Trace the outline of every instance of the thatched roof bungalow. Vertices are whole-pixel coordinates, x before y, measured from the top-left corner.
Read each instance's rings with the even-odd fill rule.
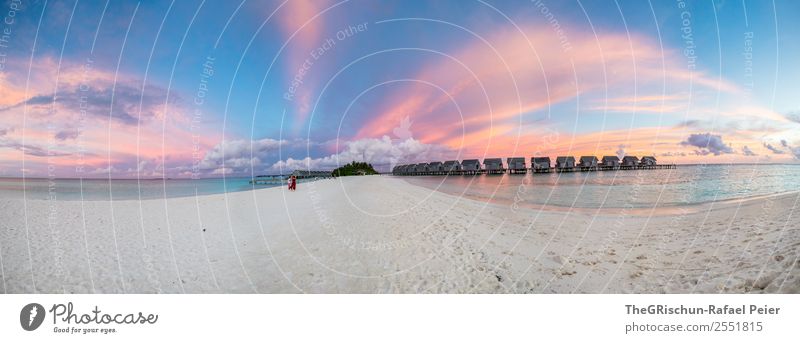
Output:
[[[612,168],[616,168],[620,166],[620,161],[619,157],[615,156],[603,156],[602,161],[601,159],[601,164],[603,167]]]
[[[621,166],[626,167],[636,167],[639,163],[639,159],[635,156],[624,156],[622,160]]]
[[[482,170],[480,160],[476,159],[467,159],[469,160],[464,160],[461,162],[462,168],[463,171],[468,172],[478,172]]]
[[[525,171],[528,169],[527,168],[524,157],[513,157],[511,158],[507,158],[507,165],[509,170],[512,171]]]
[[[657,163],[656,158],[652,156],[643,156],[640,162],[640,165],[645,166],[655,166]]]
[[[574,168],[575,166],[575,158],[571,156],[558,156],[556,159],[556,168],[562,169],[567,168]]]
[[[579,163],[579,167],[584,168],[594,168],[598,166],[598,160],[596,156],[581,156],[580,159]]]
[[[492,173],[504,172],[505,171],[502,160],[501,158],[486,158],[488,159],[484,159],[484,167],[487,172]]]
[[[443,165],[443,171],[450,173],[451,172],[460,172],[462,168],[461,164],[459,161],[455,160],[448,160],[450,161],[445,161]]]
[[[533,157],[531,160],[532,169],[536,171],[545,171],[550,169],[551,167],[551,161],[549,157]]]

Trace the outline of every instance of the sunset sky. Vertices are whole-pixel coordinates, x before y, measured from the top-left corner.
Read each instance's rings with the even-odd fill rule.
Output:
[[[800,1],[624,1],[305,1],[33,1],[3,0],[0,14],[0,128],[0,177],[203,177],[282,173],[298,169],[329,169],[352,160],[369,161],[384,171],[397,164],[434,160],[545,155],[655,155],[661,163],[796,163],[800,157],[800,19]]]

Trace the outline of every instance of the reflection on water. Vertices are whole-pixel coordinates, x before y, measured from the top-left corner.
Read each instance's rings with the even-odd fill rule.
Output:
[[[619,171],[604,171],[584,173],[543,174],[460,176],[408,176],[403,178],[414,184],[456,195],[462,195],[478,199],[564,207],[593,208],[644,208],[656,206],[674,206],[744,198],[800,190],[800,165],[686,165],[676,169]]]

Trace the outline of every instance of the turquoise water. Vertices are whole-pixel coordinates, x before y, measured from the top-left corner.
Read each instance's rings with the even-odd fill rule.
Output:
[[[112,179],[57,179],[53,180],[30,178],[25,179],[15,178],[0,178],[0,198],[18,198],[37,199],[48,199],[53,197],[58,200],[107,200],[152,199],[180,197],[242,191],[280,186],[285,184],[271,185],[249,185],[250,178],[202,179],[193,180],[187,179],[152,179],[148,180]]]
[[[456,195],[486,200],[566,207],[591,208],[646,208],[656,206],[672,206],[738,199],[800,190],[800,165],[686,165],[670,170],[605,171],[586,173],[460,176],[409,176],[401,178],[414,184]],[[248,178],[204,179],[195,180],[179,179],[156,180],[54,179],[32,179],[0,178],[0,198],[47,199],[51,197],[60,200],[107,200],[154,199],[225,193],[273,187],[284,185],[251,185]]]
[[[644,208],[656,206],[676,206],[746,198],[800,190],[800,165],[681,165],[677,169],[618,171],[605,171],[582,173],[461,176],[411,176],[403,178],[412,183],[451,194],[485,200],[565,207],[592,208]]]

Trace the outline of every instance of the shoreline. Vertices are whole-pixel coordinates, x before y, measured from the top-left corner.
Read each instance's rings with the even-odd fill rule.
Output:
[[[661,202],[656,204],[621,206],[607,206],[603,204],[596,206],[584,206],[578,205],[570,206],[553,203],[546,203],[532,202],[527,199],[520,199],[518,189],[516,198],[512,199],[499,195],[493,194],[489,196],[482,194],[470,194],[465,186],[462,191],[447,190],[447,187],[443,187],[441,182],[436,185],[420,182],[414,178],[426,178],[437,179],[445,176],[391,176],[405,180],[410,184],[453,196],[467,198],[481,202],[487,202],[504,206],[515,206],[524,207],[531,210],[560,212],[583,213],[597,215],[613,215],[622,212],[635,215],[664,216],[679,214],[697,213],[722,206],[734,205],[786,195],[799,194],[800,190],[779,191],[762,194],[754,194],[715,200],[706,200],[686,203],[668,202]],[[530,192],[538,187],[534,184],[519,183],[527,186],[523,193]],[[509,177],[524,178],[529,175],[522,174],[520,175],[509,175]],[[500,186],[493,184],[494,192],[497,192]],[[557,189],[559,185],[546,185]],[[612,189],[615,185],[604,185]],[[489,177],[503,177],[501,176],[487,176]]]
[[[800,229],[792,218],[800,193],[783,194],[716,206],[703,211],[665,216],[569,211],[548,211],[483,202],[439,192],[388,176],[366,176],[321,180],[299,185],[295,193],[279,187],[194,197],[145,200],[94,201],[0,200],[0,214],[9,220],[0,224],[0,250],[4,267],[4,291],[10,293],[498,293],[800,293]]]
[[[532,210],[553,211],[570,211],[601,214],[605,213],[614,214],[622,210],[651,215],[682,213],[684,209],[695,211],[705,210],[708,206],[719,205],[736,204],[785,195],[798,194],[800,190],[793,190],[766,194],[750,195],[713,201],[713,200],[682,204],[676,203],[663,203],[656,206],[604,207],[599,208],[574,206],[572,207],[560,205],[532,203],[521,204]],[[245,189],[240,189],[191,195],[183,195],[160,197],[147,196],[139,198],[122,196],[116,199],[77,199],[71,198],[59,199],[55,201],[75,202],[120,201],[145,201],[156,200],[167,201],[171,199],[180,199],[257,191],[264,189],[279,188],[285,187],[285,184],[263,185],[255,187],[251,184]],[[407,184],[458,197],[466,197],[479,202],[486,201],[503,205],[512,205],[507,199],[493,198],[462,193],[457,194],[415,183],[408,182]],[[46,199],[17,196],[9,196],[0,189],[0,200],[51,201]],[[409,178],[382,174],[377,176],[404,179]],[[25,194],[23,190],[4,190],[8,193],[16,193]],[[298,184],[307,184],[316,180],[298,180]],[[136,179],[112,179],[127,181],[136,181]],[[655,209],[659,210],[659,213],[646,213]],[[60,180],[69,180],[78,181],[78,179],[56,179]],[[203,179],[199,180],[223,180],[219,179]],[[164,181],[162,180],[145,180],[149,181]],[[189,178],[183,181],[191,181]]]
[[[789,191],[758,195],[753,195],[736,198],[725,199],[716,201],[707,201],[685,204],[660,204],[656,206],[640,207],[602,207],[598,208],[586,207],[571,207],[565,206],[533,203],[529,204],[524,202],[518,203],[505,199],[497,198],[491,199],[479,196],[475,196],[466,194],[455,194],[414,184],[411,185],[422,187],[453,196],[461,196],[479,202],[487,202],[501,206],[510,206],[515,204],[530,210],[556,212],[570,212],[597,215],[616,215],[623,211],[630,215],[645,216],[666,216],[678,214],[693,214],[707,211],[713,208],[723,208],[738,205],[746,205],[753,202],[786,196],[800,195],[800,191]]]
[[[746,162],[742,163],[671,163],[677,166],[741,166],[752,165],[754,166],[773,165],[798,166],[800,163],[777,162],[773,163],[767,162]],[[128,178],[112,178],[111,180],[146,180],[150,181],[173,180],[210,180],[223,179],[223,177],[204,177],[196,179],[182,177],[162,178],[139,178],[132,177]],[[48,180],[52,178],[46,176],[29,176],[25,177],[21,176],[0,176],[0,181],[7,179],[10,180],[29,179],[42,180]],[[55,178],[59,180],[109,180],[109,178],[95,177],[65,177],[61,178]],[[234,179],[239,178],[252,178],[260,175],[245,175],[243,176],[231,176],[226,178]],[[392,176],[391,171],[378,173],[378,175]],[[286,176],[290,174],[284,175],[262,175],[265,176]]]

